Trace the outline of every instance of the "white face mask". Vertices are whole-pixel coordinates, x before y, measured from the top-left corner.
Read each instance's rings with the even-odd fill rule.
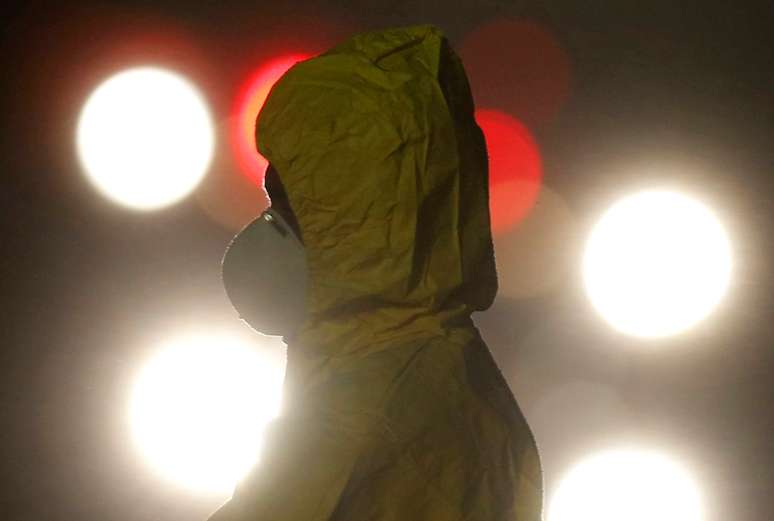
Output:
[[[307,287],[307,267],[304,247],[284,218],[276,211],[269,208],[237,234],[227,248],[222,263],[222,276],[227,295],[242,319],[255,330],[266,335],[292,337],[300,326],[305,316],[305,303]]]

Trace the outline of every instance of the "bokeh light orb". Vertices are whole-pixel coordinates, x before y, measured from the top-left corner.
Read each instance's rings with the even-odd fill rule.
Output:
[[[257,351],[230,338],[194,337],[179,340],[164,346],[144,367],[136,380],[130,407],[130,419],[135,442],[152,466],[166,479],[195,492],[228,495],[238,481],[259,458],[262,434],[266,424],[279,414],[284,367],[276,358]]]
[[[701,521],[703,516],[699,491],[691,476],[679,465],[657,452],[621,449],[602,452],[580,462],[564,476],[550,502],[547,521]]]
[[[532,128],[539,128],[552,122],[556,117],[570,95],[572,76],[569,56],[550,29],[536,20],[521,18],[495,17],[471,29],[460,42],[458,52],[464,64],[476,105],[497,108],[517,118]]]
[[[89,97],[82,110],[78,121],[76,143],[78,155],[86,176],[99,191],[113,201],[127,207],[140,210],[151,210],[174,204],[194,190],[206,173],[212,159],[215,141],[211,115],[203,97],[192,84],[177,73],[154,67],[137,67],[118,73],[99,85]]]
[[[488,155],[489,177],[489,202],[492,234],[499,235],[512,229],[527,216],[537,201],[542,181],[542,161],[537,143],[526,126],[515,118],[501,111],[490,109],[477,109],[474,118],[484,134]]]
[[[537,198],[531,210],[511,232],[493,235],[498,282],[498,298],[515,299],[532,298],[552,292],[562,285],[563,280],[575,267],[571,255],[557,255],[575,241],[577,220],[563,196],[546,184],[542,184]],[[529,188],[536,189],[538,185],[533,185]]]
[[[729,284],[731,269],[731,246],[724,229],[712,213],[699,202],[678,193],[654,190],[637,193],[621,200],[608,209],[595,226],[587,243],[583,264],[585,286],[593,306],[614,328],[626,334],[642,337],[664,337],[684,331],[706,317],[720,301]]]
[[[268,162],[256,149],[256,119],[265,102],[272,87],[293,65],[311,57],[311,55],[296,53],[276,57],[266,62],[249,76],[240,89],[235,101],[233,122],[230,134],[233,153],[240,169],[255,185],[263,186],[263,178]]]

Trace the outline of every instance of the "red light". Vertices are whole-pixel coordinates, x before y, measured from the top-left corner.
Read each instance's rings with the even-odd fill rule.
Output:
[[[570,65],[566,52],[548,29],[534,21],[525,20],[496,19],[475,29],[465,37],[460,46],[459,51],[471,84],[476,105],[501,109],[534,128],[551,122],[565,102],[568,95],[571,76]]]
[[[542,163],[538,147],[529,130],[515,118],[495,110],[484,109],[476,111],[475,117],[485,136],[489,158],[489,180],[491,225],[493,234],[500,234],[512,228],[526,216],[534,205],[539,193],[542,179]]]
[[[268,162],[256,149],[255,140],[255,120],[263,105],[272,86],[284,73],[296,63],[308,59],[312,55],[300,54],[293,54],[280,57],[270,61],[257,70],[244,84],[237,97],[234,111],[236,116],[233,120],[233,125],[231,131],[231,141],[237,164],[246,176],[253,182],[259,186],[263,185],[263,178]]]

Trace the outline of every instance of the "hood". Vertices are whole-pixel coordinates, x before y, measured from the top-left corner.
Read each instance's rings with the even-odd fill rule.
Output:
[[[474,119],[473,101],[463,65],[440,30],[431,24],[361,33],[315,57],[295,64],[273,86],[256,122],[256,141],[259,152],[276,168],[298,221],[306,250],[308,271],[307,316],[291,347],[315,349],[334,355],[378,349],[400,338],[443,334],[454,327],[472,327],[470,313],[491,306],[497,287],[488,205],[488,165],[484,136]]]

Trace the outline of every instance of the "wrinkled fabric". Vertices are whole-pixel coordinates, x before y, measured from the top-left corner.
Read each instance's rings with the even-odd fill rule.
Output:
[[[232,499],[213,516],[212,521],[418,521],[495,520],[536,521],[541,519],[543,486],[536,444],[522,413],[470,316],[491,306],[497,286],[488,207],[487,158],[484,136],[473,118],[473,102],[463,65],[440,30],[431,24],[361,33],[320,55],[296,64],[274,85],[257,119],[257,148],[278,171],[303,235],[309,269],[306,319],[288,346],[282,415],[267,428],[260,462],[237,488]]]

